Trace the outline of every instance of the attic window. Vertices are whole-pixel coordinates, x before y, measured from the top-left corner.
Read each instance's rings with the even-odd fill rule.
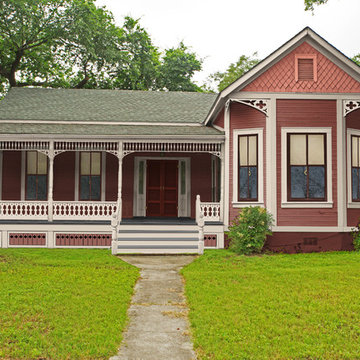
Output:
[[[296,81],[317,81],[317,60],[316,55],[296,55],[295,58],[295,75]]]

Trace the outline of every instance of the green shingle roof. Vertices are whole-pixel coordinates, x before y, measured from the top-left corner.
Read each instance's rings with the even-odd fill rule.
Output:
[[[48,123],[44,124],[14,123],[7,123],[0,120],[0,134],[29,134],[76,135],[92,136],[95,135],[115,135],[124,136],[135,135],[142,136],[146,135],[153,136],[160,136],[173,135],[178,136],[182,135],[186,136],[191,135],[199,135],[203,136],[208,135],[222,135],[223,133],[213,128],[205,126],[188,126],[184,125],[180,126],[173,126],[133,125],[108,125],[68,124],[54,124]]]
[[[188,92],[166,92],[144,91],[110,90],[68,89],[17,88],[13,88],[0,103],[0,120],[26,120],[49,121],[88,121],[111,122],[146,122],[197,123],[202,123],[217,95],[211,94]]]

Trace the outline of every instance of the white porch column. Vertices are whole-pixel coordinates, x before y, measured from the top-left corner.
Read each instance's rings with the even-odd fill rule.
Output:
[[[228,227],[229,223],[229,212],[230,208],[229,203],[229,178],[230,162],[229,162],[230,144],[230,100],[228,100],[225,105],[224,121],[225,139],[224,162],[225,169],[224,170],[224,182],[223,186],[224,186],[223,194],[224,194],[223,198],[224,210],[223,221],[226,228]]]
[[[49,167],[48,186],[48,221],[51,222],[53,221],[53,175],[54,155],[54,141],[50,141],[49,146],[49,151],[48,155],[49,161]]]
[[[0,201],[2,198],[2,181],[3,179],[2,180],[3,175],[2,177],[3,169],[3,151],[0,151]]]
[[[221,145],[221,159],[220,157],[221,163],[221,177],[220,182],[221,180],[220,187],[220,221],[223,222],[224,222],[224,214],[226,210],[224,206],[224,196],[225,172],[225,150],[224,148],[225,146],[223,142]]]
[[[118,188],[117,207],[117,217],[118,221],[121,221],[122,217],[122,173],[123,153],[123,142],[119,142],[118,145]]]

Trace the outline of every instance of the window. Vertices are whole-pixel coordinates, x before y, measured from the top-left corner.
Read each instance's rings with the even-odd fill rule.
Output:
[[[351,179],[352,197],[352,201],[360,201],[360,146],[360,136],[351,135]]]
[[[26,200],[47,200],[47,171],[48,165],[47,156],[43,154],[36,151],[30,151],[26,153]]]
[[[309,55],[305,54],[306,55],[296,55],[295,58],[295,80],[298,81],[317,81],[317,57],[314,53]]]
[[[80,200],[101,200],[101,152],[81,152],[80,157]]]
[[[288,165],[288,200],[294,201],[298,200],[313,201],[326,201],[326,138],[325,134],[318,134],[314,133],[310,134],[299,133],[295,134],[289,133],[287,135]]]
[[[264,150],[263,137],[263,128],[253,128],[251,129],[238,129],[233,131],[233,146],[234,150],[233,163],[233,198],[232,203],[233,207],[238,208],[255,205],[264,206],[264,173],[263,154]]]
[[[238,160],[239,164],[238,177],[238,201],[258,201],[258,161],[257,163],[258,155],[258,135],[242,135],[238,137],[238,147],[239,151]]]

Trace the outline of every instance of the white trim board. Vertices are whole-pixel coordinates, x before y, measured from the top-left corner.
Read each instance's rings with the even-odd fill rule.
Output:
[[[296,127],[292,128],[288,127],[283,127],[281,130],[281,208],[332,208],[333,206],[332,170],[333,165],[332,162],[332,129],[329,127]],[[322,133],[326,134],[326,151],[327,159],[326,157],[327,179],[327,201],[288,201],[287,196],[287,185],[288,181],[287,176],[287,133]]]

